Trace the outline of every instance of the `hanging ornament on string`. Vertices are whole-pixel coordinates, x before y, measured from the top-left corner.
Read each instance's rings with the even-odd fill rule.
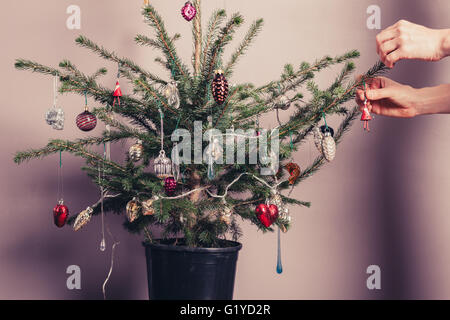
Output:
[[[255,122],[255,126],[256,130],[255,129],[256,133],[256,136],[259,136],[260,135],[260,131],[259,128],[260,130],[259,114],[257,114]]]
[[[196,16],[197,12],[197,11],[193,4],[189,1],[187,1],[183,7],[182,6],[181,13],[182,15],[185,20],[190,21]]]
[[[272,195],[272,196],[269,201],[270,204],[273,204],[277,206],[279,213],[279,218],[280,218],[289,222],[291,218],[290,219],[289,211],[286,205],[283,203],[282,198],[278,190],[274,189],[272,191],[271,189]],[[283,228],[283,232],[287,232],[286,228]]]
[[[144,216],[150,216],[154,214],[155,213],[154,202],[160,199],[158,198],[160,197],[154,196],[152,198],[142,202],[142,212]]]
[[[59,151],[59,157],[58,176],[58,180],[57,185],[58,183],[57,192],[58,204],[54,207],[53,211],[53,215],[54,223],[59,228],[63,227],[66,223],[69,215],[69,211],[68,207],[64,203],[63,197],[64,195],[63,181],[62,162],[62,151]]]
[[[172,170],[172,174],[175,180],[175,181],[179,181],[180,177],[180,164],[179,149],[177,141],[173,142],[173,146],[171,156]],[[178,128],[181,119],[181,115],[179,115],[174,132],[176,132]]]
[[[228,82],[222,70],[216,70],[215,73],[214,79],[213,79],[211,88],[213,97],[216,102],[216,103],[220,105],[224,103],[228,95]]]
[[[122,93],[119,82],[120,74],[120,65],[119,63],[117,77],[115,88],[113,94],[114,99],[113,100],[113,108],[116,104],[119,106],[121,106],[120,97],[122,97]]]
[[[320,130],[323,135],[325,135],[325,133],[329,132],[332,137],[334,137],[334,130],[333,128],[326,125],[324,125],[320,127]]]
[[[214,137],[211,137],[210,142],[210,143],[207,148],[206,152],[208,157],[210,157],[215,161],[213,162],[218,162],[219,160],[223,158],[223,149],[218,138]]]
[[[137,199],[135,197],[127,203],[126,208],[126,212],[127,218],[130,223],[134,222],[138,217],[141,207]]]
[[[288,97],[283,94],[282,94],[276,98],[274,102],[274,108],[284,110],[284,111],[289,109],[291,105],[291,101]]]
[[[322,154],[322,146],[323,134],[318,126],[316,125],[313,130],[314,143],[318,151]]]
[[[174,195],[177,185],[177,183],[173,176],[172,176],[164,179],[164,187],[166,195],[170,197]]]
[[[74,223],[73,227],[74,231],[78,231],[90,222],[92,216],[93,210],[91,207],[87,207],[87,208],[79,213]]]
[[[104,203],[105,189],[104,191],[103,183],[105,172],[104,162],[103,162],[101,167],[99,163],[98,172],[98,179],[100,182],[100,200],[101,222],[101,231],[102,237],[99,248],[102,253],[106,250],[105,227],[105,222]],[[103,160],[110,160],[110,149],[107,148],[107,144],[103,143]],[[114,250],[115,245],[114,243],[113,248]]]
[[[218,147],[213,145],[214,142],[212,134],[213,131],[210,132],[209,140],[209,144],[206,151],[206,158],[208,165],[207,172],[207,176],[209,180],[213,180],[215,177],[215,172],[214,163],[219,159],[219,155],[220,151],[219,151]],[[213,128],[212,118],[212,114],[208,116],[209,128]]]
[[[143,149],[142,140],[137,140],[137,142],[129,148],[129,156],[132,161],[136,162],[142,159],[143,151]]]
[[[179,151],[177,142],[174,142],[172,153],[171,161],[172,163],[172,173],[175,180],[175,181],[179,181],[180,177],[180,164]]]
[[[361,121],[365,122],[364,123],[363,127],[365,131],[370,132],[369,123],[372,119],[372,117],[369,111],[368,106],[368,102],[366,94],[366,85],[364,80],[364,105],[361,117]]]
[[[58,130],[63,130],[64,126],[64,120],[65,120],[63,108],[57,107],[58,89],[57,91],[58,85],[58,76],[55,75],[53,79],[53,104],[52,108],[48,109],[45,115],[45,119],[47,124],[52,126],[53,129]]]
[[[172,176],[172,161],[168,158],[166,156],[164,149],[164,128],[163,123],[164,115],[161,109],[162,108],[159,108],[160,116],[161,138],[161,149],[158,157],[155,159],[154,164],[154,172],[157,177],[161,179],[164,179],[168,177]]]
[[[322,113],[323,118],[326,125],[320,128],[316,126],[313,130],[314,136],[314,141],[317,148],[327,161],[330,162],[335,158],[336,152],[336,145],[335,141],[333,137],[335,131],[330,127],[327,124],[324,111]]]
[[[272,196],[269,201],[270,204],[275,206],[278,210],[278,214],[277,218],[280,218],[282,221],[278,224],[279,228],[278,227],[277,244],[277,261],[276,270],[278,274],[281,274],[283,270],[282,266],[281,251],[281,241],[280,230],[287,233],[287,228],[285,227],[285,223],[283,223],[283,220],[289,222],[290,220],[289,211],[287,207],[283,204],[282,198],[278,190],[274,189],[271,190]]]
[[[330,162],[335,158],[336,152],[336,144],[334,138],[332,137],[330,132],[326,132],[324,135],[322,142],[323,155],[328,162]]]
[[[169,106],[175,109],[179,109],[180,105],[180,101],[179,92],[177,87],[177,83],[174,81],[170,81],[162,88],[162,92],[164,96],[167,100]]]
[[[63,200],[61,199],[58,203],[54,208],[53,210],[54,222],[57,227],[61,228],[66,224],[69,214],[69,210],[67,206],[65,205]]]
[[[220,220],[228,225],[232,224],[231,223],[231,219],[233,211],[233,210],[227,203],[224,197],[223,200],[223,208],[221,212],[220,210]]]
[[[258,219],[264,226],[268,228],[269,227],[277,220],[279,214],[278,209],[278,208],[275,204],[271,204],[265,203],[267,204],[260,204],[256,207],[255,212],[256,215]]]
[[[87,102],[87,94],[85,91],[85,110],[76,117],[76,124],[79,129],[86,132],[89,131],[93,130],[96,126],[97,122],[97,119],[95,115],[90,112],[89,113]]]
[[[284,166],[285,168],[288,172],[290,176],[288,179],[290,185],[293,185],[297,180],[300,175],[301,171],[299,165],[295,164],[297,163],[289,162]]]

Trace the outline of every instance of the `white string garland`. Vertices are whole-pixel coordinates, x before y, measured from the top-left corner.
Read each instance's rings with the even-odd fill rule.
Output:
[[[201,187],[191,190],[188,192],[173,197],[157,196],[160,198],[164,199],[173,200],[183,198],[195,192],[200,191],[206,190],[206,191],[211,197],[218,198],[224,198],[227,196],[229,188],[235,183],[240,180],[241,177],[245,175],[250,175],[248,176],[252,177],[268,187],[269,189],[274,190],[287,180],[288,179],[285,179],[280,182],[278,182],[274,185],[273,186],[268,183],[267,182],[251,173],[245,172],[246,173],[242,173],[235,179],[229,184],[227,185],[225,189],[225,193],[222,195],[212,194],[208,189],[212,186],[205,186]]]

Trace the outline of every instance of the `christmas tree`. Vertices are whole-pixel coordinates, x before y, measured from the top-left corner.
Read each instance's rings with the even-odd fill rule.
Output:
[[[101,136],[73,140],[52,140],[43,148],[16,153],[15,163],[63,152],[71,153],[87,160],[83,169],[102,190],[101,200],[66,221],[78,230],[94,216],[104,211],[127,215],[124,227],[132,233],[143,233],[149,242],[155,241],[151,231],[151,226],[162,226],[165,238],[173,238],[183,234],[183,244],[194,247],[220,247],[228,234],[235,240],[241,235],[239,219],[251,220],[261,231],[273,231],[273,225],[284,231],[289,230],[290,216],[286,206],[310,206],[310,203],[282,194],[283,190],[290,190],[313,174],[334,157],[335,146],[359,114],[358,106],[349,108],[344,105],[354,97],[355,89],[367,79],[383,71],[385,66],[379,62],[360,79],[353,81],[348,79],[355,67],[353,60],[360,55],[355,49],[336,57],[326,56],[312,63],[302,62],[299,67],[286,64],[280,78],[260,87],[248,83],[232,85],[228,83],[239,60],[253,42],[263,25],[262,18],[253,22],[243,40],[234,51],[229,61],[224,61],[224,48],[233,41],[233,36],[245,20],[238,12],[228,18],[224,9],[213,12],[206,29],[201,28],[201,0],[195,0],[192,6],[183,8],[183,17],[192,23],[194,50],[191,69],[179,58],[175,45],[179,35],[169,35],[159,14],[152,5],[146,5],[142,12],[146,22],[154,31],[153,39],[142,34],[135,37],[137,43],[160,51],[164,57],[155,60],[168,69],[167,77],[154,74],[83,36],[77,38],[76,43],[105,59],[117,63],[120,72],[115,90],[100,85],[97,79],[108,72],[102,67],[92,75],[86,75],[68,60],[61,61],[58,68],[49,67],[33,61],[18,59],[15,65],[18,69],[27,70],[57,77],[61,83],[59,93],[75,93],[95,100],[99,106],[77,117],[77,125],[83,130],[91,130],[97,118],[107,126]],[[110,144],[132,139],[138,142],[129,149],[125,163],[115,162],[106,155],[92,150],[92,146],[99,145],[108,148]],[[320,152],[313,163],[300,167],[291,159],[300,145],[310,137],[314,138]],[[328,88],[322,90],[314,81],[315,74],[338,63],[343,65],[342,70]],[[259,117],[270,113],[277,114],[278,126],[267,131],[259,127]],[[340,124],[335,133],[326,123],[326,116],[340,116]],[[186,133],[193,134],[196,129],[203,138],[197,143],[186,144]],[[132,84],[133,93],[122,94],[118,80],[126,80]],[[289,120],[283,123],[278,118],[279,111],[292,110]],[[200,161],[178,162],[179,157],[185,158],[191,154],[200,155]],[[299,90],[304,86],[312,97],[305,102]],[[64,225],[68,216],[63,215],[57,224]],[[256,150],[261,152],[255,161],[250,161]],[[179,141],[174,138],[173,132],[182,133]],[[235,161],[240,156],[247,160],[243,163]],[[232,161],[224,161],[225,154],[231,157]]]

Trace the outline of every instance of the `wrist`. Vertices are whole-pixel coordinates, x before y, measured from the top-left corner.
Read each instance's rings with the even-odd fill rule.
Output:
[[[434,87],[428,87],[417,89],[413,89],[415,90],[414,99],[414,103],[413,103],[416,115],[424,115],[444,113],[450,113],[450,84],[444,84]]]
[[[449,56],[450,56],[450,29],[443,29],[439,31],[441,35],[440,51],[441,51],[440,57],[441,59],[446,57]]]

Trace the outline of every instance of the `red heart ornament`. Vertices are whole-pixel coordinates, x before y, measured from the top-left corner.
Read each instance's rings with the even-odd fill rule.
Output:
[[[271,223],[275,222],[278,218],[279,215],[278,208],[275,204],[270,204],[269,206],[269,210]]]
[[[256,207],[255,212],[257,216],[257,217],[260,221],[265,227],[268,227],[275,222],[278,217],[278,209],[276,205],[272,204],[268,206],[268,205],[264,204],[260,204]]]

